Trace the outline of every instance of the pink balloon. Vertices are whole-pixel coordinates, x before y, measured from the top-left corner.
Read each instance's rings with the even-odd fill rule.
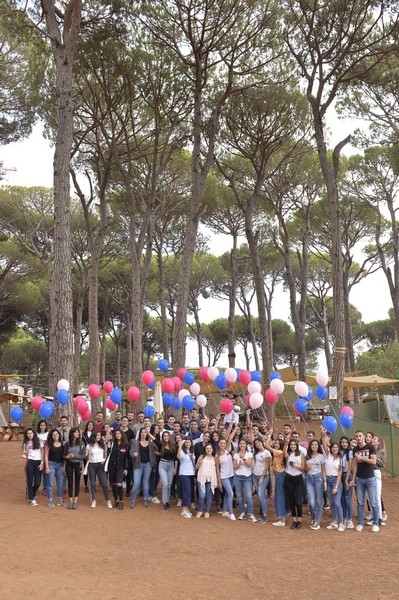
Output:
[[[261,384],[258,382],[254,381],[250,381],[250,382],[248,385],[248,392],[251,394],[257,392],[261,392]]]
[[[187,371],[188,370],[184,368],[180,368],[177,373],[177,377],[182,381],[183,381],[184,375]]]
[[[59,390],[64,389],[68,392],[70,388],[70,384],[68,380],[64,379],[60,379],[57,384],[57,389]]]
[[[238,376],[238,379],[243,385],[248,386],[248,385],[251,381],[251,374],[246,370],[241,370]],[[262,400],[263,402],[263,397]]]
[[[278,396],[276,392],[272,389],[270,388],[268,389],[267,389],[265,393],[265,397],[266,401],[270,404],[272,404],[276,403]]]
[[[105,404],[105,405],[110,411],[114,411],[117,405],[117,404],[113,402],[110,398],[107,398]]]
[[[210,379],[214,381],[219,374],[219,370],[217,367],[213,366],[212,366],[210,367],[209,367],[207,372]]]
[[[207,403],[207,398],[205,397],[206,396],[201,394],[197,396],[196,401],[199,407],[203,408],[205,407]]]
[[[103,388],[106,393],[108,394],[113,390],[114,386],[112,382],[110,381],[105,381],[103,384]]]
[[[178,397],[181,402],[185,396],[190,394],[189,390],[185,389],[181,389],[178,394]]]
[[[170,394],[174,392],[175,386],[174,382],[172,378],[164,378],[162,382],[162,389],[165,393]]]
[[[275,378],[270,383],[270,387],[276,394],[280,394],[283,393],[284,389],[284,383],[281,379]]]
[[[176,376],[175,375],[172,379],[174,383],[174,391],[178,392],[181,388],[182,382],[180,378]]]
[[[302,416],[302,413],[301,413],[296,409],[295,404],[294,402],[293,406],[293,410],[296,415],[301,416]]]
[[[90,407],[88,407],[86,412],[82,414],[81,412],[81,419],[82,421],[86,421],[90,419],[92,413]]]
[[[245,401],[248,406],[250,406],[250,394],[247,394],[245,397]]]
[[[130,387],[129,388],[127,394],[129,400],[134,403],[138,401],[140,396],[140,391],[138,387],[134,386]]]
[[[223,398],[220,403],[220,411],[226,414],[230,414],[233,410],[234,406],[233,401],[228,398]]]
[[[31,404],[34,409],[38,411],[39,410],[41,405],[44,403],[44,399],[39,396],[34,396],[31,401]]]
[[[256,409],[260,407],[263,403],[263,397],[261,393],[257,392],[256,392],[252,394],[251,393],[249,400],[249,404],[252,409]]]
[[[86,402],[86,400],[85,396],[79,395],[73,399],[74,406],[75,405],[77,408],[79,404],[83,402]]]
[[[355,414],[353,410],[350,406],[345,406],[341,409],[340,413],[347,413],[351,415],[353,419],[355,416]]]
[[[318,384],[324,387],[328,386],[329,380],[328,372],[324,371],[325,370],[320,370],[316,375],[316,380]]]
[[[89,407],[86,401],[84,400],[77,405],[77,409],[80,415],[85,414],[89,409]]]
[[[307,384],[306,383],[306,382],[301,381],[297,381],[295,384],[294,389],[296,393],[298,396],[306,398],[307,397],[309,393],[309,389]]]
[[[148,386],[149,385],[152,383],[155,377],[153,372],[151,370],[147,370],[142,373],[142,380],[144,384]]]
[[[199,369],[199,376],[204,382],[208,382],[209,380],[208,371],[208,367],[202,366]]]
[[[229,383],[235,383],[237,380],[237,371],[233,368],[230,367],[225,370],[225,376]]]
[[[191,384],[190,389],[191,393],[195,396],[197,396],[200,392],[200,386],[197,382],[193,382],[195,383]]]
[[[99,397],[100,393],[100,388],[97,384],[91,383],[88,388],[88,392],[89,396],[93,399],[97,399]]]

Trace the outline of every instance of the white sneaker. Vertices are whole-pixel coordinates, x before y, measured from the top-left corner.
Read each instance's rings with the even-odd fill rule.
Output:
[[[223,512],[221,516],[224,517],[228,518],[230,516],[229,512],[225,511],[226,512]]]
[[[197,512],[196,517],[197,518],[201,518],[202,516],[202,512]]]
[[[345,525],[342,523],[340,523],[338,527],[338,531],[341,532],[345,531]]]
[[[241,513],[238,518],[238,520],[244,520],[246,516],[246,515],[245,513]]]
[[[177,502],[177,507],[181,507],[182,505],[182,501],[180,498]]]
[[[113,508],[111,501],[107,501],[106,504],[106,508],[111,509]]]
[[[255,516],[254,515],[250,515],[248,519],[249,521],[249,522],[253,523],[257,523],[257,520]]]
[[[374,525],[373,524],[373,522],[371,521],[367,521],[366,520],[365,525],[370,526]]]
[[[346,527],[348,529],[353,529],[354,527],[353,521],[351,520],[347,520]]]
[[[280,521],[273,522],[272,525],[278,527],[285,527],[285,525],[286,525],[284,521],[278,520]]]
[[[356,531],[358,532],[362,532],[363,530],[363,525],[360,525],[360,524],[356,526]]]
[[[156,504],[160,504],[160,500],[155,496],[154,496],[151,501],[151,502]]]
[[[34,498],[30,503],[32,507],[38,506],[38,504],[36,500]]]
[[[369,513],[365,515],[365,520],[369,521],[372,520],[373,516],[372,518],[372,514],[370,511]]]
[[[377,525],[373,525],[371,529],[372,532],[379,532],[380,530],[379,526]]]
[[[332,530],[336,530],[338,529],[338,525],[334,523],[332,523],[326,527],[327,529]]]
[[[388,519],[388,515],[386,511],[383,511],[382,513],[381,520],[384,522]]]
[[[93,500],[91,503],[90,508],[96,508],[96,500]]]
[[[207,519],[209,519],[210,515],[209,512],[205,512],[204,514],[204,518]]]
[[[234,514],[228,514],[229,519],[233,521],[236,521],[236,518]]]
[[[187,518],[187,519],[192,518],[191,514],[186,511],[182,511],[181,514],[182,517]]]

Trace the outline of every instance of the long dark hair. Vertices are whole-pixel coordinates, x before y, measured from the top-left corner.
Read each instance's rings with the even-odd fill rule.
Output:
[[[342,456],[346,456],[346,459],[349,460],[349,453],[351,452],[350,445],[350,439],[346,436],[342,436],[340,439],[339,448]],[[348,443],[348,447],[345,449],[342,448],[342,443],[341,445],[342,440],[346,440]]]
[[[165,448],[174,453],[176,453],[176,449],[175,445],[172,440],[168,431],[164,431],[162,435],[160,453],[163,457]],[[166,434],[168,434],[169,438],[168,442],[163,441]],[[168,446],[165,445],[168,444]]]
[[[74,427],[70,429],[69,434],[68,443],[69,441],[69,446],[72,446],[80,444],[81,440],[81,433],[79,428],[75,427]],[[79,436],[76,440],[74,437],[74,434],[77,430],[79,432]]]
[[[54,445],[54,441],[52,436],[54,432],[57,432],[59,436],[59,440],[61,444],[61,438],[60,431],[56,428],[52,428],[54,429],[51,429],[48,435],[47,441],[47,445],[49,449],[53,447]]]
[[[40,425],[43,423],[45,423],[45,432],[48,432],[48,425],[46,421],[47,420],[42,419],[40,420],[39,421],[37,425],[37,430],[36,430],[39,434],[40,430]]]
[[[84,432],[82,433],[87,434],[88,430],[89,423],[90,424],[92,424],[93,426],[92,432],[94,432],[94,423],[92,420],[88,420],[90,421],[87,421],[84,429]]]
[[[115,436],[118,431],[121,435],[121,442],[120,440],[121,445],[128,445],[128,442],[127,437],[125,433],[119,429],[118,429],[114,431],[113,429],[112,433],[113,441],[114,443],[118,443]]]
[[[294,439],[290,439],[288,443],[288,449],[287,451],[288,455],[292,453],[293,452],[291,449],[291,444],[295,443],[296,447],[295,453],[294,451],[295,456],[300,456],[301,453],[299,447],[299,442]]]
[[[88,445],[92,446],[96,443],[104,450],[106,449],[106,445],[101,433],[102,432],[96,431],[94,431],[89,440]],[[97,440],[97,434],[100,433],[100,438],[101,439]]]
[[[28,439],[27,434],[29,431],[33,431],[32,448],[35,449],[40,449],[40,440],[38,437],[37,432],[32,428],[30,427],[25,430],[24,435],[23,441],[23,445],[24,445],[31,441]]]
[[[321,454],[323,453],[321,444],[320,444],[319,440],[315,439],[312,439],[309,443],[306,456],[307,456],[307,459],[311,459],[312,455],[311,445],[314,443],[316,443],[318,444],[317,453]]]

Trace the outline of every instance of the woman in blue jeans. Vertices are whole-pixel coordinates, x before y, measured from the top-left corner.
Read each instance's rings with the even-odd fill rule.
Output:
[[[185,518],[191,518],[192,514],[190,510],[191,505],[194,501],[194,490],[195,468],[195,459],[193,441],[189,438],[179,440],[178,445],[178,450],[177,457],[180,462],[179,477],[182,494],[182,507],[181,516]]]
[[[57,506],[66,506],[62,499],[64,482],[64,447],[60,441],[61,437],[58,429],[53,429],[49,432],[44,455],[46,472],[49,476],[48,489],[47,493],[48,497],[48,508],[54,508],[55,504],[53,501],[53,485],[55,479],[57,486]]]
[[[246,514],[244,496],[246,501],[247,507],[248,518],[250,522],[254,523],[258,522],[254,515],[254,510],[252,494],[253,490],[252,470],[253,462],[253,453],[247,451],[247,443],[243,438],[238,445],[238,452],[234,456],[234,471],[235,469],[234,482],[235,488],[240,510],[239,520],[245,519]]]
[[[342,481],[342,459],[338,444],[332,441],[328,446],[328,438],[324,432],[322,436],[323,449],[325,453],[325,464],[327,484],[327,492],[330,503],[332,521],[327,527],[327,529],[334,530],[341,532],[345,531],[341,501],[343,488]]]
[[[312,440],[309,445],[306,460],[306,484],[308,497],[308,501],[311,518],[310,528],[314,530],[319,530],[323,507],[323,493],[327,488],[327,484],[325,466],[325,460],[319,440]]]
[[[220,480],[218,462],[218,458],[213,456],[213,446],[209,441],[204,448],[204,452],[199,458],[196,464],[197,471],[198,499],[198,511],[196,517],[200,518],[202,515],[204,505],[205,503],[205,512],[204,517],[209,519],[212,500],[212,495],[218,487],[220,491],[223,489]]]
[[[340,439],[340,449],[342,457],[343,466],[342,479],[343,490],[342,491],[341,503],[343,511],[344,524],[347,529],[354,529],[353,518],[353,508],[352,503],[353,487],[349,485],[352,479],[352,471],[353,453],[350,447],[350,439],[346,436],[342,436]]]
[[[256,438],[253,443],[254,449],[254,460],[252,472],[253,482],[255,488],[259,499],[260,507],[260,515],[258,522],[263,524],[267,522],[267,508],[266,491],[269,481],[269,473],[271,458],[271,453],[264,446],[263,438]]]
[[[285,527],[285,521],[289,508],[287,505],[285,487],[285,481],[286,477],[284,451],[285,442],[281,439],[277,439],[273,442],[271,438],[271,430],[267,436],[267,440],[264,444],[265,448],[271,452],[272,456],[272,465],[274,476],[274,498],[276,517],[276,521],[271,524],[274,526],[281,527]]]
[[[233,458],[231,452],[227,450],[229,442],[222,438],[219,442],[218,447],[218,456],[219,474],[222,486],[225,493],[223,504],[223,508],[222,517],[226,517],[235,522],[236,518],[233,512],[233,498],[234,494],[233,490],[234,482],[234,473]]]
[[[134,483],[131,495],[130,509],[134,508],[138,492],[141,486],[143,491],[144,506],[148,508],[149,482],[151,473],[156,467],[156,446],[149,437],[148,430],[144,427],[139,430],[138,439],[134,440],[130,450],[130,454],[133,460],[133,479]]]
[[[170,502],[169,504],[171,486],[173,478],[177,471],[177,454],[175,444],[171,441],[169,432],[164,431],[161,440],[160,452],[159,473],[162,486],[162,510],[167,511],[171,509]]]

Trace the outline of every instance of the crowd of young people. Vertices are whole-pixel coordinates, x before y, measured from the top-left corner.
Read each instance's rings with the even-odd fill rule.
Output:
[[[209,518],[215,503],[216,513],[233,521],[246,519],[251,523],[265,524],[268,520],[269,506],[273,491],[275,514],[274,527],[285,527],[287,516],[292,516],[291,529],[302,529],[305,509],[310,514],[310,529],[319,531],[324,510],[331,510],[331,520],[326,529],[342,532],[353,527],[353,489],[356,491],[358,514],[356,530],[362,532],[365,522],[371,525],[371,531],[378,532],[387,517],[383,503],[381,470],[385,465],[385,448],[383,439],[369,432],[365,435],[359,430],[353,439],[343,436],[336,442],[322,427],[319,440],[314,431],[307,431],[305,442],[287,423],[281,431],[269,427],[267,421],[252,422],[248,410],[245,426],[232,422],[223,422],[220,416],[209,419],[199,415],[195,409],[178,420],[171,414],[166,421],[159,417],[154,423],[141,412],[124,416],[118,409],[111,424],[104,423],[104,413],[98,412],[94,421],[87,421],[83,431],[76,427],[69,428],[67,417],[61,417],[59,427],[49,429],[45,420],[38,421],[37,430],[26,428],[22,455],[26,462],[27,497],[32,506],[38,506],[37,494],[41,485],[49,508],[64,506],[75,511],[78,507],[83,472],[84,491],[90,494],[90,508],[97,507],[96,482],[101,486],[106,508],[124,509],[124,498],[129,498],[130,509],[134,509],[139,499],[147,509],[149,503],[160,504],[163,511],[172,510],[171,501],[176,502],[184,518]],[[367,515],[364,508],[367,501],[369,508]]]

